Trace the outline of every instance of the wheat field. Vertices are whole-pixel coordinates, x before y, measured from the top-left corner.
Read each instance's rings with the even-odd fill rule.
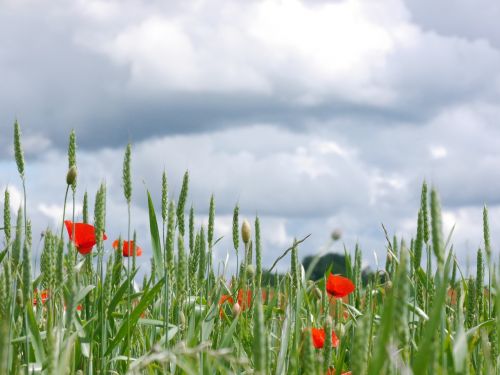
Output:
[[[210,199],[208,226],[195,224],[195,211],[187,208],[189,192],[189,173],[185,173],[179,197],[169,196],[166,172],[161,177],[161,200],[155,201],[148,191],[132,191],[131,170],[132,146],[126,145],[123,162],[123,198],[128,206],[127,238],[108,238],[106,234],[106,187],[103,183],[95,194],[93,208],[88,193],[84,194],[82,222],[75,222],[75,193],[78,188],[75,132],[69,134],[67,175],[61,175],[61,183],[66,185],[63,214],[58,228],[45,230],[39,266],[34,270],[32,259],[32,238],[26,189],[27,184],[20,126],[16,121],[13,131],[14,156],[24,193],[23,203],[17,212],[10,212],[9,190],[5,190],[0,261],[0,374],[371,374],[498,374],[498,316],[497,269],[491,249],[487,207],[483,214],[484,243],[477,251],[477,269],[474,276],[465,275],[455,258],[451,236],[443,233],[438,193],[423,183],[420,207],[415,207],[416,232],[414,238],[387,238],[385,268],[362,279],[362,252],[360,248],[346,250],[344,275],[326,274],[316,282],[309,279],[318,257],[304,270],[298,256],[303,239],[297,239],[282,253],[292,259],[285,275],[263,268],[259,218],[241,221],[237,205],[233,217],[233,246],[238,260],[235,275],[214,264],[213,251],[219,240],[214,237],[215,197]],[[131,202],[139,196],[148,199],[150,233],[140,235],[151,237],[151,249],[142,248],[131,225]],[[138,277],[138,257],[144,257],[152,253],[151,265],[142,281]]]

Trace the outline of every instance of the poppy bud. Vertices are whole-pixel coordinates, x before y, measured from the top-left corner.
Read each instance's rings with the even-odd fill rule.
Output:
[[[234,317],[238,316],[241,312],[241,307],[239,303],[237,302],[233,305],[232,309],[232,313]]]
[[[73,165],[67,172],[66,181],[68,185],[72,185],[75,183],[77,176],[77,171],[76,166]]]
[[[250,241],[251,235],[251,228],[249,222],[245,219],[242,224],[241,229],[241,235],[244,243],[246,244]]]
[[[385,288],[386,292],[389,292],[392,288],[393,285],[391,280],[387,280],[385,284]]]
[[[255,274],[255,269],[253,265],[249,264],[250,265],[247,265],[246,269],[246,273],[248,278],[253,278]]]
[[[332,231],[331,236],[331,237],[333,241],[337,241],[341,238],[342,234],[341,230],[340,229],[336,229]]]

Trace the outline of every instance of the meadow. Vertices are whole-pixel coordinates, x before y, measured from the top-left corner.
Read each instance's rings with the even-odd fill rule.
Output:
[[[360,247],[345,252],[345,275],[326,274],[316,282],[309,279],[318,258],[305,270],[298,259],[303,238],[295,240],[283,254],[290,261],[289,272],[272,278],[262,276],[272,274],[275,269],[263,270],[259,219],[241,220],[237,205],[233,217],[233,245],[238,261],[236,274],[230,275],[213,260],[213,250],[219,240],[214,237],[215,197],[209,201],[208,227],[195,223],[195,211],[187,208],[189,192],[189,173],[185,173],[179,197],[169,196],[166,172],[161,177],[161,200],[155,202],[148,191],[132,192],[131,173],[132,146],[126,146],[123,163],[123,199],[128,205],[127,238],[108,238],[106,234],[106,187],[103,183],[94,195],[93,206],[88,193],[84,194],[82,222],[75,222],[75,193],[78,188],[75,132],[69,134],[67,175],[61,177],[61,184],[66,184],[63,216],[57,229],[45,231],[38,269],[33,269],[31,225],[25,187],[27,183],[20,126],[16,121],[13,131],[14,156],[24,193],[23,203],[17,212],[10,212],[9,191],[5,190],[2,225],[3,246],[0,252],[0,374],[319,374],[498,374],[499,321],[496,310],[500,303],[486,207],[483,213],[484,245],[477,250],[477,269],[475,275],[464,275],[454,255],[451,234],[443,234],[438,193],[423,183],[420,207],[415,207],[417,228],[414,238],[391,238],[381,229],[387,240],[385,268],[362,280],[362,252]],[[148,198],[151,249],[142,249],[130,224],[132,199]],[[136,284],[139,257],[144,253],[152,254],[150,271]]]

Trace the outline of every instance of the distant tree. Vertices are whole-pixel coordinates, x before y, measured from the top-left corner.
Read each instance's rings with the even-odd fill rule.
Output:
[[[317,263],[311,273],[310,279],[316,281],[322,278],[329,269],[331,273],[336,274],[347,275],[346,266],[346,262],[345,255],[336,253],[327,253],[319,258]],[[312,256],[307,256],[303,259],[302,264],[307,273],[308,268],[316,256]],[[363,284],[367,285],[366,284],[372,274],[372,272],[368,269],[362,270],[362,280]]]
[[[312,271],[310,278],[315,281],[321,279],[325,274],[331,266],[331,272],[335,274],[346,274],[345,260],[345,256],[340,254],[334,253],[328,253],[319,258],[317,263]],[[313,261],[315,257],[311,255],[305,257],[302,262],[303,267],[306,272]]]
[[[346,262],[345,255],[336,253],[328,253],[320,257],[311,273],[310,280],[316,281],[322,278],[329,269],[334,274],[346,275]],[[283,280],[284,275],[279,273],[270,273],[268,270],[264,270],[262,276],[262,285],[276,286],[278,282]],[[362,282],[365,286],[372,275],[374,274],[369,269],[362,270]],[[306,256],[302,261],[302,265],[306,273],[315,256],[310,256]]]

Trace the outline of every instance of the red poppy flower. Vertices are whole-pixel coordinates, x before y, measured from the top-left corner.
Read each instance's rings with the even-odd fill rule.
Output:
[[[132,239],[129,243],[129,241],[122,241],[122,253],[124,257],[134,256],[133,255],[134,242]],[[138,246],[135,247],[136,252],[136,256],[141,256],[142,254],[142,248]],[[114,249],[117,249],[119,244],[119,240],[115,240],[112,245]],[[130,247],[129,245],[130,242]]]
[[[312,328],[311,331],[314,346],[318,349],[323,348],[325,340],[325,333],[324,329]],[[337,347],[339,344],[339,340],[334,331],[332,329],[332,347]]]
[[[326,289],[329,294],[336,298],[341,298],[350,294],[355,290],[355,286],[350,279],[342,276],[330,274],[326,282]]]
[[[238,290],[237,298],[237,302],[240,306],[241,307],[241,311],[245,311],[247,309],[251,306],[252,292],[251,290],[247,290],[246,293],[242,290]],[[223,309],[222,305],[227,302],[228,302],[232,305],[234,305],[234,300],[232,296],[230,295],[226,294],[222,295],[219,301],[220,311],[220,315],[222,318],[223,314]],[[245,297],[245,293],[246,295],[246,300]]]
[[[65,223],[70,239],[75,245],[79,253],[83,255],[89,254],[92,250],[93,246],[96,244],[95,227],[89,224],[83,223],[74,223],[70,220],[66,220]],[[106,233],[103,233],[103,240],[107,239]],[[73,236],[73,230],[74,232],[74,239]]]
[[[229,302],[232,306],[234,303],[234,299],[230,296],[232,295],[223,294],[225,295],[222,295],[219,301],[220,311],[220,317],[223,317],[224,313],[223,308],[223,304],[227,302]]]
[[[34,292],[33,305],[36,306],[37,304],[37,297],[38,293],[40,295],[40,299],[42,303],[42,305],[45,304],[49,296],[47,290],[44,290],[39,293],[37,289],[35,289]]]
[[[251,306],[252,292],[251,290],[247,290],[246,293],[246,300],[245,297],[245,291],[241,290],[239,290],[238,293],[237,300],[243,311]]]
[[[78,311],[82,311],[82,305],[77,305],[76,310]],[[66,304],[64,304],[64,309],[66,312]]]

